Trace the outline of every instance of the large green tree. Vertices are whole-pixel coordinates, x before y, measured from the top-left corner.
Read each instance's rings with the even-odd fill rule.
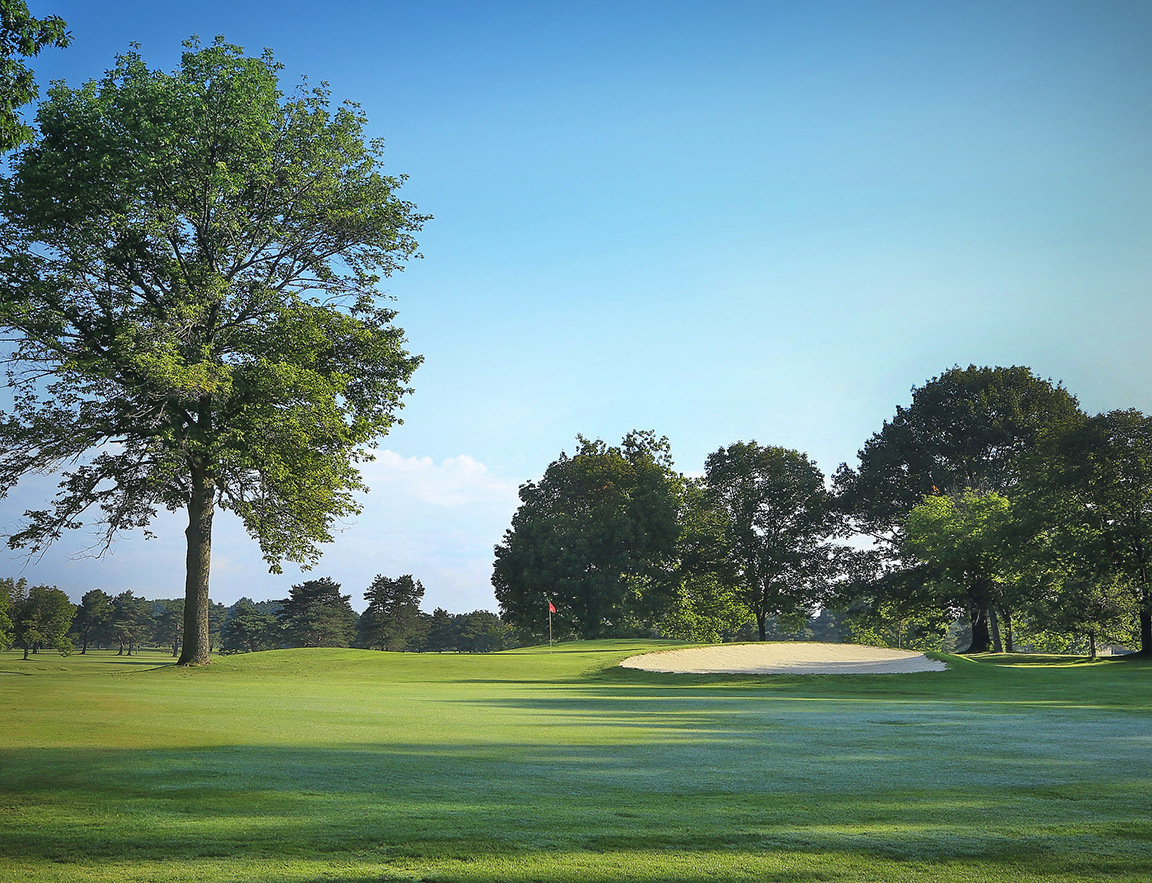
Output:
[[[910,407],[897,406],[895,416],[867,441],[858,454],[859,463],[855,470],[843,463],[833,479],[839,506],[860,532],[889,540],[901,531],[906,515],[928,495],[958,495],[967,490],[1004,493],[1018,482],[1020,456],[1033,448],[1042,431],[1077,417],[1080,413],[1076,399],[1062,386],[1036,376],[1026,367],[954,367],[913,390]]]
[[[286,642],[292,647],[349,647],[356,635],[357,616],[350,604],[350,596],[340,594],[341,585],[330,578],[325,577],[306,581],[291,587],[289,598],[276,601],[279,606],[276,615]]]
[[[0,0],[0,154],[34,138],[34,130],[21,120],[18,109],[36,99],[38,92],[32,71],[25,61],[39,54],[42,49],[51,46],[63,48],[70,44],[71,38],[63,19],[57,16],[49,16],[39,19],[32,16],[23,0]]]
[[[92,589],[84,594],[76,609],[76,615],[72,625],[72,631],[81,644],[81,655],[85,654],[90,641],[98,641],[107,635],[108,626],[114,610],[112,597],[100,589]]]
[[[769,617],[803,622],[827,595],[829,582],[836,577],[836,549],[828,542],[838,525],[821,470],[801,452],[774,446],[762,446],[754,442],[737,442],[708,455],[705,464],[705,489],[711,505],[723,517],[725,557],[737,581],[739,599],[757,624],[760,640],[766,640]]]
[[[154,626],[152,611],[152,602],[142,597],[136,596],[132,590],[127,590],[112,598],[113,608],[108,627],[111,638],[119,644],[118,655],[132,655],[134,650],[138,652],[141,644],[150,637]]]
[[[1152,418],[1136,410],[1118,410],[1067,423],[1044,436],[1035,454],[1025,461],[1024,495],[1037,531],[1043,531],[1050,547],[1060,549],[1063,577],[1072,580],[1075,595],[1086,595],[1106,613],[1116,605],[1108,597],[1116,586],[1127,592],[1138,617],[1141,654],[1152,655]]]
[[[354,104],[331,109],[325,87],[282,95],[272,54],[253,59],[219,40],[207,49],[192,43],[172,74],[151,69],[131,51],[102,80],[74,89],[56,83],[38,112],[39,138],[16,155],[13,174],[0,188],[0,326],[14,337],[9,382],[20,385],[13,409],[0,423],[0,491],[6,492],[27,472],[69,467],[52,506],[28,513],[28,524],[9,538],[9,546],[39,551],[94,510],[107,544],[121,530],[146,527],[159,507],[188,512],[183,665],[209,662],[209,576],[213,516],[218,507],[237,514],[275,572],[283,560],[311,564],[336,521],[359,511],[354,493],[363,489],[357,465],[392,424],[418,359],[405,350],[403,333],[377,293],[377,283],[416,252],[413,234],[426,218],[395,195],[402,179],[382,174],[382,144],[364,141],[365,117]]]
[[[368,605],[358,624],[357,644],[368,649],[399,651],[407,650],[419,638],[424,626],[420,612],[420,603],[425,591],[423,585],[409,573],[394,579],[378,574],[364,595]]]
[[[53,648],[63,655],[69,655],[73,648],[68,632],[76,611],[75,607],[65,593],[56,587],[42,585],[28,586],[22,578],[18,582],[7,581],[6,589],[13,602],[11,617],[14,642],[24,649],[24,659],[28,659],[29,651],[36,652],[42,648]]]
[[[520,488],[521,505],[496,552],[492,581],[503,618],[525,635],[540,638],[548,635],[548,603],[556,605],[556,633],[584,638],[629,634],[650,628],[676,588],[674,566],[679,529],[678,520],[682,481],[673,470],[668,442],[649,431],[633,431],[617,447],[579,437],[579,446],[571,457],[564,453],[548,467],[540,482],[528,482]]]
[[[874,548],[858,555],[855,576],[837,603],[846,606],[870,605],[874,612],[889,608],[916,617],[938,602],[935,593],[926,589],[917,561],[903,555],[903,533],[907,515],[927,497],[943,495],[957,498],[966,491],[1011,495],[1020,480],[1022,457],[1034,448],[1043,432],[1082,416],[1075,398],[1060,385],[1038,377],[1025,367],[954,367],[913,390],[911,405],[897,407],[895,416],[863,445],[856,469],[842,463],[833,480],[837,506],[855,531],[876,541]],[[974,614],[980,622],[990,622],[994,614],[991,608]]]
[[[936,603],[943,608],[970,617],[972,640],[967,652],[985,652],[993,646],[991,611],[999,610],[1009,624],[1011,609],[1005,602],[1015,576],[1011,570],[1011,557],[1005,551],[1006,526],[1011,518],[1011,504],[1007,498],[995,492],[981,493],[969,490],[957,496],[935,495],[927,497],[908,514],[904,532],[904,548],[927,565],[922,577]]]
[[[221,638],[220,645],[222,653],[236,653],[253,652],[279,648],[282,638],[281,629],[274,613],[267,608],[275,606],[268,602],[263,602],[259,604],[244,596],[230,608],[221,629]]]

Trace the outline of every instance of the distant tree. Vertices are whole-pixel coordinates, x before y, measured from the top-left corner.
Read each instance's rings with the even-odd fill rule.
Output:
[[[152,640],[158,644],[171,647],[173,657],[178,657],[183,633],[183,599],[164,599],[151,602],[151,613],[153,621]]]
[[[151,610],[151,602],[143,598],[135,596],[131,589],[119,594],[113,598],[113,610],[109,624],[110,637],[119,644],[118,655],[131,655],[134,651],[138,652],[141,644],[151,632],[153,625]]]
[[[409,649],[421,637],[422,623],[419,606],[425,591],[421,583],[409,574],[393,579],[378,574],[364,595],[369,604],[359,621],[357,645],[368,649],[398,651]]]
[[[36,652],[42,648],[53,648],[63,655],[69,655],[73,648],[68,632],[76,611],[68,596],[58,588],[42,585],[28,586],[23,579],[15,583],[8,579],[6,589],[14,601],[11,617],[13,625],[14,642],[24,650],[24,659],[28,659],[29,651]]]
[[[90,641],[98,641],[106,635],[113,612],[113,602],[111,596],[99,589],[93,589],[84,594],[80,603],[77,607],[72,627],[73,633],[81,645],[81,655],[85,654]]]
[[[578,436],[579,446],[571,458],[564,453],[548,467],[540,482],[528,482],[519,489],[521,504],[502,543],[497,546],[492,581],[503,618],[524,635],[539,639],[548,635],[548,604],[551,599],[558,611],[555,622],[558,633],[586,638],[649,632],[674,593],[681,477],[673,471],[668,442],[649,431],[632,431],[617,448]]]
[[[1068,638],[1086,641],[1089,658],[1097,658],[1100,642],[1126,644],[1139,639],[1137,622],[1139,614],[1137,600],[1116,575],[1109,579],[1098,574],[1073,573],[1061,574],[1049,584],[1046,591],[1032,602],[1027,611],[1030,615],[1027,621],[1032,631],[1062,634]]]
[[[756,622],[760,640],[766,640],[769,618],[784,618],[799,627],[827,595],[829,583],[836,577],[836,550],[828,543],[838,525],[820,469],[799,451],[738,441],[709,455],[705,463],[705,486],[710,505],[724,517],[725,554],[736,580],[740,600]]]
[[[289,597],[275,602],[280,606],[276,616],[281,626],[286,643],[298,647],[349,647],[354,640],[356,633],[357,616],[350,604],[350,595],[340,595],[341,585],[328,577],[308,581],[291,587]]]
[[[0,650],[6,650],[11,646],[14,636],[12,617],[15,600],[16,583],[9,579],[0,579]]]
[[[454,617],[444,608],[437,607],[428,618],[425,627],[425,638],[421,649],[428,651],[440,652],[457,649],[457,624]]]
[[[41,50],[50,46],[65,48],[72,42],[63,19],[52,15],[39,20],[31,15],[24,0],[0,0],[0,154],[34,138],[34,131],[20,120],[19,108],[36,99],[38,92],[31,69],[26,65],[25,60],[38,55]]]
[[[259,608],[256,603],[245,597],[238,600],[229,610],[221,630],[220,648],[222,653],[241,653],[275,649],[280,646],[281,630],[274,613]]]
[[[470,653],[484,653],[501,651],[516,646],[514,630],[494,613],[481,610],[457,616],[458,624],[455,650]]]
[[[354,104],[331,111],[325,85],[284,98],[271,53],[253,59],[221,41],[203,49],[192,40],[174,74],[149,69],[136,51],[124,54],[102,80],[73,89],[56,82],[38,111],[39,139],[15,155],[12,175],[0,184],[0,329],[6,338],[17,394],[12,414],[0,415],[0,493],[29,473],[66,469],[53,505],[28,513],[28,523],[8,539],[10,547],[40,551],[96,509],[106,545],[121,531],[147,527],[160,507],[188,512],[184,641],[180,664],[208,664],[210,657],[209,582],[212,523],[217,506],[235,512],[275,573],[285,560],[311,564],[337,521],[360,510],[354,495],[364,487],[357,467],[392,424],[417,364],[376,286],[417,252],[413,234],[426,219],[395,195],[402,179],[382,175],[382,142],[364,140],[365,117]]]
[[[210,602],[208,614],[209,616],[209,647],[210,651],[216,650],[220,644],[222,627],[227,617],[228,607],[221,603],[217,602]]]

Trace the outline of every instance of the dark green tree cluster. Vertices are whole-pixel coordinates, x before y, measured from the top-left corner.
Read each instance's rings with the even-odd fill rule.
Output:
[[[415,647],[419,642],[424,630],[419,606],[424,594],[424,586],[409,574],[393,579],[378,574],[364,595],[369,605],[360,617],[357,632],[357,645],[368,649],[402,651]]]
[[[1087,417],[1070,392],[1022,367],[951,368],[912,391],[912,400],[864,444],[855,468],[842,464],[830,483],[803,452],[742,441],[710,453],[698,480],[673,472],[667,440],[634,431],[617,448],[580,438],[576,453],[551,463],[541,480],[521,486],[521,505],[496,552],[492,582],[504,617],[526,640],[541,640],[550,634],[557,639],[652,634],[696,640],[816,634],[819,616],[833,616],[836,635],[922,649],[946,647],[970,651],[1066,648],[1070,639],[1082,640],[1093,654],[1099,641],[1137,642],[1144,653],[1152,653],[1152,419],[1132,410]]]
[[[1152,531],[1152,422],[1137,411],[1117,411],[1089,417],[1065,388],[1035,376],[1026,368],[981,368],[951,369],[912,391],[912,401],[864,445],[856,469],[842,466],[834,481],[839,508],[856,530],[874,540],[872,548],[856,557],[852,578],[844,583],[839,601],[866,625],[880,620],[911,622],[938,639],[954,617],[967,621],[969,652],[1013,650],[1022,641],[1039,649],[1065,649],[1071,637],[1083,639],[1094,656],[1099,639],[1138,644],[1142,653],[1152,653],[1152,592],[1148,583]]]
[[[223,653],[242,653],[290,647],[345,647],[402,652],[444,651],[465,652],[492,652],[516,646],[511,627],[490,611],[477,611],[467,614],[451,614],[439,607],[431,615],[419,610],[425,587],[409,573],[396,578],[377,575],[363,595],[368,604],[363,614],[357,614],[351,606],[351,596],[341,594],[341,585],[328,577],[312,580],[293,586],[287,599],[256,602],[243,597],[228,610],[221,627],[221,648]]]
[[[442,608],[436,608],[431,615],[423,614],[423,637],[416,649],[426,652],[488,653],[510,649],[518,645],[513,627],[504,621],[496,614],[489,611],[479,610],[464,614],[452,614]]]
[[[555,608],[550,631],[557,638],[656,634],[710,641],[735,631],[752,618],[762,640],[778,622],[801,626],[823,600],[841,555],[832,542],[838,525],[822,473],[803,453],[740,441],[709,456],[702,480],[688,479],[673,470],[668,441],[650,432],[629,432],[618,448],[580,438],[577,452],[551,463],[540,482],[527,482],[520,490],[521,505],[497,552],[492,581],[503,617],[528,640],[549,635],[549,605]]]
[[[183,641],[183,598],[149,600],[128,590],[113,596],[100,589],[92,589],[84,594],[76,606],[69,635],[81,654],[87,653],[89,646],[98,647],[117,646],[119,654],[132,655],[144,647],[168,649],[173,657],[179,656]],[[210,638],[213,648],[219,644],[219,633],[226,611],[224,605],[213,602],[210,606]]]
[[[71,654],[73,645],[67,633],[77,611],[65,593],[55,587],[40,585],[29,586],[25,579],[16,580],[6,578],[0,580],[0,644],[4,648],[15,646],[23,650],[24,658],[43,649],[53,649],[64,655]]]

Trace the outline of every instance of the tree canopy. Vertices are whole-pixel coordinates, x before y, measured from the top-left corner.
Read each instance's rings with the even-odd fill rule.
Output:
[[[1057,547],[1064,578],[1071,581],[1075,596],[1089,608],[1098,608],[1106,621],[1114,610],[1125,606],[1112,596],[1117,588],[1126,592],[1137,612],[1141,653],[1152,656],[1152,419],[1136,410],[1117,410],[1069,423],[1045,435],[1035,454],[1026,461],[1024,488],[1035,530],[1046,534],[1049,548]]]
[[[280,624],[285,641],[289,646],[304,647],[350,647],[355,638],[357,616],[350,604],[350,595],[340,595],[341,585],[330,578],[325,577],[306,581],[291,587],[289,597],[276,602],[279,606],[276,617]]]
[[[378,574],[364,595],[368,605],[358,624],[357,645],[371,649],[403,651],[419,637],[423,626],[419,606],[425,592],[423,585],[409,574],[393,579]]]
[[[55,587],[43,585],[29,586],[24,579],[14,581],[10,579],[0,580],[0,593],[6,594],[10,600],[10,616],[12,641],[22,648],[26,660],[30,652],[36,652],[42,648],[53,648],[63,655],[69,655],[74,647],[67,633],[77,610],[64,592]]]
[[[651,623],[673,588],[681,481],[672,468],[667,439],[657,439],[652,432],[632,431],[616,447],[578,436],[579,446],[571,457],[564,453],[548,467],[542,479],[520,487],[521,504],[502,543],[497,546],[492,580],[504,619],[528,635],[547,636],[548,602],[557,608],[556,624],[564,633],[586,638],[633,633]]]
[[[758,445],[754,442],[737,442],[708,455],[705,464],[705,486],[708,499],[723,518],[725,555],[739,586],[738,595],[757,624],[760,640],[766,640],[768,617],[807,617],[826,595],[828,582],[835,576],[834,549],[827,543],[837,524],[822,472],[801,452],[780,447]]]
[[[173,74],[150,69],[136,52],[127,52],[103,78],[74,89],[55,83],[38,112],[39,138],[16,154],[12,175],[0,184],[0,326],[12,336],[8,382],[19,389],[12,412],[0,419],[0,493],[31,471],[66,470],[52,505],[27,513],[27,524],[9,538],[9,546],[37,552],[94,513],[105,545],[120,531],[146,527],[159,507],[188,512],[183,665],[209,662],[208,598],[212,523],[216,507],[236,513],[274,571],[286,560],[310,565],[331,537],[333,523],[360,510],[353,493],[364,489],[356,466],[394,422],[419,357],[411,355],[376,284],[417,253],[413,235],[427,219],[395,194],[403,179],[382,174],[382,142],[364,140],[365,115],[352,103],[331,110],[328,88],[302,88],[285,98],[271,52],[254,59],[220,40],[204,48],[192,41]]]
[[[21,120],[18,109],[36,99],[38,92],[32,71],[25,60],[35,56],[43,49],[52,46],[63,48],[71,44],[71,36],[63,19],[55,15],[39,19],[31,15],[24,0],[0,0],[0,154],[34,138],[34,130]]]
[[[928,495],[961,493],[966,490],[1004,492],[1017,481],[1020,455],[1033,447],[1041,432],[1081,414],[1075,397],[1058,384],[1037,377],[1027,367],[969,367],[965,369],[954,367],[913,390],[910,407],[897,406],[895,416],[867,441],[859,453],[858,468],[842,465],[834,478],[839,506],[865,534],[886,535],[900,531],[906,515]]]
[[[907,517],[904,534],[904,547],[928,565],[924,577],[934,590],[936,604],[955,613],[970,616],[973,634],[969,652],[986,652],[992,644],[989,613],[999,606],[1012,579],[1003,542],[1004,530],[1010,515],[1011,504],[1007,498],[995,492],[981,493],[966,489],[960,496],[933,495],[925,498]]]

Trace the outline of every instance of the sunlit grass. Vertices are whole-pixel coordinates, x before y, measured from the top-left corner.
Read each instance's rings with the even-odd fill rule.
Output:
[[[1134,881],[1152,879],[1152,666],[1131,660],[1075,664],[1053,657],[1007,666],[997,657],[954,659],[948,672],[876,676],[674,676],[619,669],[614,662],[657,642],[596,642],[480,656],[329,651],[282,651],[218,659],[207,669],[177,669],[168,657],[0,655],[0,879],[144,881],[615,880]]]

